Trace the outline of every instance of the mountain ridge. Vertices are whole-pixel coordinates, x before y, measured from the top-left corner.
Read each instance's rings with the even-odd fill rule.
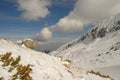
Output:
[[[68,43],[62,46],[55,51],[51,52],[50,54],[55,56],[59,56],[69,60],[75,65],[79,67],[85,67],[87,69],[98,69],[108,67],[116,66],[120,66],[120,48],[120,14],[118,14],[104,20],[99,23],[98,23],[91,29],[89,31],[79,38]],[[109,75],[111,75],[115,77],[117,75],[111,74]],[[120,77],[119,77],[115,80],[119,80],[120,78]],[[118,72],[117,76],[119,76],[120,76]],[[112,71],[113,73],[116,71]],[[110,74],[108,73],[106,72],[106,74]]]
[[[91,39],[95,39],[100,37],[101,38],[105,36],[107,34],[111,32],[116,32],[114,31],[120,30],[120,14],[117,15],[115,15],[107,19],[106,19],[95,25],[94,26],[96,27],[94,27],[86,33],[81,37],[76,39],[77,40],[73,40],[73,41],[66,44],[59,48],[58,50],[62,48],[63,48],[63,46],[67,48],[68,45],[68,47],[74,45],[76,43],[77,43],[81,42],[87,38],[91,37]]]

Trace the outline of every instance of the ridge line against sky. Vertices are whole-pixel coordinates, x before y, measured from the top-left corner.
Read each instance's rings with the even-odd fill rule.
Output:
[[[0,37],[3,38],[10,39],[15,41],[16,40],[27,38],[32,38],[37,41],[39,42],[54,41],[54,39],[58,38],[58,39],[62,38],[69,39],[68,41],[81,35],[82,34],[83,34],[91,28],[91,23],[93,23],[100,20],[116,14],[120,13],[120,0],[0,0],[0,33],[1,31]],[[63,39],[60,40],[63,41]],[[90,27],[89,25],[90,23]]]

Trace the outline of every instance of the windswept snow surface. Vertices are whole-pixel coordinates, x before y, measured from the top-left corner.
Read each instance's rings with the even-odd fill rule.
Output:
[[[120,68],[120,14],[118,14],[100,22],[101,23],[96,24],[94,28],[90,30],[85,34],[81,37],[69,43],[64,45],[57,50],[50,53],[51,55],[63,57],[63,58],[71,60],[73,64],[77,66],[86,68],[87,69],[97,70],[114,77],[115,79],[116,80],[120,80],[120,69],[115,69],[116,66]],[[108,71],[108,67],[109,69],[111,71]],[[103,68],[104,70],[104,71],[102,70]],[[116,75],[114,74],[115,72],[116,74]]]
[[[16,58],[17,56],[21,56],[21,61],[20,63],[24,65],[30,64],[33,65],[32,68],[32,73],[30,74],[33,79],[34,80],[111,80],[107,78],[102,78],[99,76],[93,74],[87,73],[85,72],[87,71],[78,68],[72,67],[68,69],[68,68],[63,65],[61,61],[60,61],[56,58],[52,56],[50,56],[40,52],[37,52],[33,50],[16,45],[10,41],[8,41],[1,39],[0,42],[0,54],[5,54],[7,52],[12,52],[12,56]],[[11,73],[9,73],[5,70],[6,69],[0,66],[0,77],[4,77],[5,80],[9,80],[11,75],[15,72]],[[1,66],[1,62],[0,64]]]

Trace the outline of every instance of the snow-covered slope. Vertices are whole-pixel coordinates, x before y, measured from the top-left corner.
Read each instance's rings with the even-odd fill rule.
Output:
[[[1,39],[0,42],[0,54],[5,54],[7,52],[12,52],[12,56],[14,57],[21,56],[21,61],[20,63],[24,65],[29,64],[33,65],[32,68],[32,73],[30,74],[33,80],[111,80],[108,78],[103,78],[99,76],[89,73],[86,73],[86,71],[79,68],[75,68],[75,67],[68,68],[63,65],[61,61],[60,61],[56,58],[45,54],[40,52],[37,52],[33,50],[16,45],[10,41],[8,41]],[[0,64],[0,76],[4,77],[5,80],[9,80],[12,73],[13,75],[14,71],[13,73],[6,72],[8,71],[4,70],[8,68],[3,68],[1,65],[1,61]]]
[[[95,27],[90,30],[85,34],[81,37],[69,43],[64,45],[57,50],[49,54],[56,56],[60,56],[67,59],[71,60],[74,65],[84,67],[88,69],[97,69],[95,70],[101,69],[101,71],[104,67],[104,73],[107,68],[112,67],[112,68],[117,67],[119,66],[120,69],[120,18],[120,14],[113,16],[95,25]],[[112,73],[119,72],[113,77],[120,76],[120,71],[118,68],[119,71],[114,71],[111,69],[110,73],[114,72]],[[108,74],[108,70],[107,69],[106,74]],[[118,80],[120,79],[120,77],[118,78],[115,79]],[[110,74],[111,75],[113,76],[114,75]]]

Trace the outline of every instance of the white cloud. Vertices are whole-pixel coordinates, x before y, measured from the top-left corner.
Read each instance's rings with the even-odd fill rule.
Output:
[[[48,28],[44,28],[40,31],[42,32],[37,33],[37,34],[33,39],[40,42],[44,42],[51,38],[52,37],[52,33]]]
[[[120,0],[78,0],[74,8],[69,14],[70,15],[65,16],[65,17],[60,19],[57,23],[53,25],[48,27],[48,29],[49,29],[51,33],[54,32],[58,31],[64,33],[69,33],[82,31],[85,26],[89,24],[98,20],[103,19],[110,16],[115,15],[119,13],[120,13]],[[39,35],[41,35],[40,33]],[[51,35],[52,37],[52,33]]]
[[[61,46],[61,45],[65,44],[74,39],[75,38],[55,38],[50,41],[44,42],[38,42],[36,48],[34,49],[42,51],[49,50],[55,50]]]
[[[109,16],[117,14],[119,12],[111,13],[111,12],[116,9],[115,7],[116,5],[120,5],[120,0],[78,0],[78,1],[73,11],[72,11],[70,16],[74,15],[82,17],[81,19],[84,18],[84,19],[93,20],[93,21],[97,19],[109,17]],[[119,11],[120,11],[120,10],[116,10]]]
[[[61,18],[63,19],[60,19],[58,23],[48,28],[53,31],[57,31],[61,32],[68,33],[79,31],[81,30],[81,26],[83,26],[83,23],[82,25],[81,20],[77,19]]]
[[[103,19],[110,16],[120,13],[120,0],[78,0],[74,8],[69,14],[69,15],[66,16],[58,21],[55,25],[49,26],[49,29],[53,31],[58,31],[66,33],[77,32],[83,30],[84,27],[90,23],[91,23],[97,20]]]
[[[51,5],[50,0],[18,0],[19,7],[18,5],[19,10],[23,11],[22,17],[27,20],[29,21],[33,20],[37,20],[41,18],[45,18],[50,12],[49,13],[48,7]]]

